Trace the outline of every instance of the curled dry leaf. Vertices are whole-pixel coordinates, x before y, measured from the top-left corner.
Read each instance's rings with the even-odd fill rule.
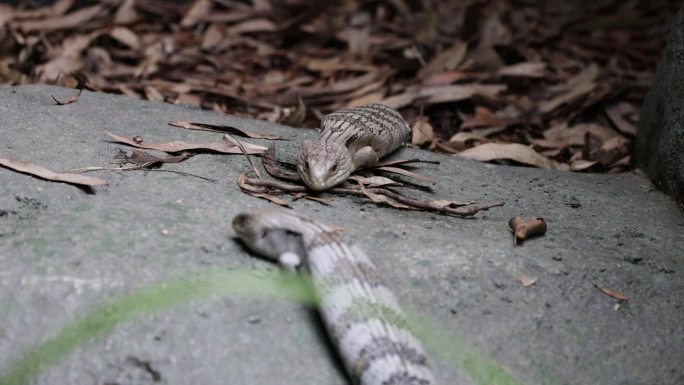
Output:
[[[0,165],[19,172],[36,176],[47,180],[91,187],[107,185],[108,181],[99,178],[89,177],[77,174],[69,173],[57,173],[39,165],[14,159],[0,158]]]
[[[278,205],[285,207],[291,207],[288,202],[280,198],[270,194],[266,193],[264,189],[247,183],[247,174],[248,173],[244,172],[239,175],[237,183],[240,189],[244,192],[252,196],[268,200]]]
[[[52,98],[57,105],[67,105],[73,103],[79,98],[83,91],[83,88],[79,88],[78,93],[69,97],[63,101],[61,101],[55,98],[54,95],[51,95]]]
[[[202,143],[196,144],[179,141],[164,143],[153,143],[149,144],[139,143],[132,139],[112,134],[107,132],[107,134],[117,142],[126,144],[134,147],[157,150],[169,153],[175,153],[185,151],[212,151],[227,154],[243,154],[237,144],[231,142],[230,138],[225,138],[221,141]],[[247,154],[263,154],[268,148],[244,142],[240,142],[245,147]]]
[[[306,114],[307,108],[300,96],[298,98],[298,103],[297,107],[293,109],[289,109],[287,114],[281,122],[282,124],[293,127],[301,127],[306,119]]]
[[[598,162],[579,159],[577,160],[573,160],[570,165],[570,170],[575,171],[582,171],[590,168],[596,164]]]
[[[513,232],[513,242],[516,246],[519,240],[524,240],[532,236],[545,234],[547,229],[547,225],[544,219],[539,217],[526,220],[517,216],[510,219],[508,224]]]
[[[296,169],[295,165],[277,160],[275,154],[275,143],[272,143],[267,150],[262,156],[262,164],[268,174],[275,178],[293,181],[301,181],[301,178]]]
[[[528,146],[516,143],[485,143],[459,153],[458,156],[468,159],[482,161],[502,160],[502,159],[515,161],[520,163],[547,169],[567,169],[567,165],[558,163],[541,155]]]
[[[625,102],[614,104],[606,108],[606,114],[621,133],[634,137],[637,133],[637,126],[628,119],[631,118],[635,118],[635,108],[632,104]]]
[[[253,132],[227,125],[219,125],[204,123],[181,121],[174,121],[169,123],[169,125],[177,127],[195,130],[214,132],[228,133],[245,137],[256,139],[285,140],[283,137],[276,135],[264,133]]]

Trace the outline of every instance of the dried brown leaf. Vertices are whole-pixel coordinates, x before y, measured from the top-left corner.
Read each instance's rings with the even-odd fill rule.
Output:
[[[378,187],[403,186],[403,184],[399,182],[389,178],[381,176],[377,176],[365,177],[358,175],[352,175],[347,179],[353,180],[361,184],[366,185],[370,187]]]
[[[585,155],[585,160],[595,161],[605,166],[609,166],[630,153],[631,146],[632,142],[629,140],[621,136],[617,136],[602,143],[599,142],[600,148],[590,148]],[[587,139],[591,138],[591,136],[587,134]]]
[[[378,167],[387,166],[393,166],[409,164],[414,163],[424,163],[440,165],[440,161],[433,161],[416,158],[411,159],[388,159],[380,160],[376,166]]]
[[[211,12],[212,8],[212,0],[196,0],[180,22],[181,27],[190,27],[195,25],[207,15]]]
[[[502,127],[504,128],[509,125],[518,123],[509,119],[504,119],[496,117],[491,111],[478,105],[475,109],[475,114],[470,118],[464,121],[461,125],[461,129],[473,128],[480,127]]]
[[[341,57],[325,58],[307,57],[302,59],[303,63],[307,70],[315,72],[353,71],[369,72],[377,70],[377,67],[364,63],[353,61],[342,61]]]
[[[452,45],[452,46],[441,52],[431,59],[418,73],[418,77],[423,79],[433,75],[447,71],[452,71],[458,68],[458,67],[463,61],[467,52],[467,43],[462,41],[458,41]]]
[[[423,85],[428,86],[441,86],[451,84],[461,80],[475,78],[479,75],[475,74],[461,71],[448,71],[426,77],[423,81]]]
[[[224,32],[224,25],[217,23],[213,23],[207,28],[202,37],[201,47],[205,50],[209,50],[217,46],[225,39]]]
[[[365,188],[363,184],[359,182],[358,185],[363,194],[369,198],[375,203],[381,203],[386,204],[392,207],[404,209],[411,209],[412,207],[402,203],[398,202],[390,197],[386,195],[378,194],[370,190]]]
[[[145,96],[147,100],[159,102],[164,102],[165,98],[163,94],[156,88],[152,86],[146,86],[144,89]]]
[[[589,133],[597,137],[603,142],[607,141],[615,137],[620,136],[620,134],[611,128],[601,125],[593,123],[584,123],[569,127],[564,123],[552,127],[543,132],[544,137],[550,140],[557,141],[559,146],[565,145],[582,146],[585,144],[585,136]]]
[[[594,161],[590,161],[579,159],[575,160],[573,160],[570,165],[570,170],[573,171],[580,171],[585,170],[597,164],[598,163]]]
[[[384,99],[379,102],[380,103],[395,109],[400,109],[409,105],[411,105],[418,95],[418,91],[410,91],[391,96]]]
[[[76,0],[58,0],[51,6],[43,7],[32,9],[19,9],[15,10],[14,15],[16,19],[37,19],[49,17],[60,16],[62,15],[72,7]]]
[[[408,170],[402,168],[385,166],[382,166],[373,168],[374,170],[378,170],[386,172],[398,174],[419,180],[424,181],[430,182],[434,182],[436,180],[432,177],[431,177],[415,173]]]
[[[587,67],[587,68],[571,79],[564,85],[560,87],[560,93],[549,100],[543,101],[539,103],[539,111],[543,114],[549,113],[562,105],[573,101],[588,94],[597,87],[596,79],[597,79],[599,73],[599,69],[597,65],[593,63]]]
[[[175,153],[185,151],[211,151],[228,154],[243,154],[238,146],[225,137],[223,141],[209,142],[196,144],[180,141],[176,141],[165,143],[150,144],[138,143],[135,140],[106,132],[107,134],[117,142],[123,143],[134,147],[157,150],[169,153]],[[248,154],[263,154],[268,148],[244,142],[241,142],[245,148]]]
[[[546,63],[542,62],[524,62],[504,67],[498,70],[497,73],[500,76],[513,77],[517,77],[540,78],[546,76]]]
[[[434,134],[433,128],[428,119],[424,117],[420,117],[412,124],[412,138],[411,143],[416,146],[422,145],[435,139]]]
[[[80,96],[82,94],[83,88],[79,88],[78,93],[69,97],[66,99],[62,101],[58,100],[52,95],[51,96],[57,105],[67,105],[75,102]]]
[[[44,32],[72,29],[86,23],[104,10],[104,5],[100,4],[82,8],[76,11],[63,16],[42,19],[22,21],[17,24],[18,29],[27,32],[39,31]]]
[[[627,120],[627,117],[632,117],[635,115],[634,106],[626,102],[613,104],[605,109],[606,113],[617,129],[622,133],[630,136],[635,137],[637,133],[637,126],[631,122]]]
[[[69,173],[62,173],[54,172],[42,166],[36,164],[14,159],[0,158],[0,165],[19,172],[36,176],[47,180],[85,186],[100,186],[107,185],[108,181],[98,178],[89,177],[77,174]]]
[[[109,33],[111,37],[134,50],[141,48],[141,43],[139,38],[137,34],[130,29],[126,27],[115,27]]]
[[[116,12],[114,16],[114,24],[118,25],[129,24],[133,23],[138,19],[138,15],[135,6],[135,0],[124,0],[119,7]]]
[[[5,25],[8,22],[13,18],[14,14],[14,10],[10,5],[0,4],[0,29],[3,29]]]
[[[418,93],[417,98],[425,98],[425,103],[433,104],[458,101],[472,98],[474,96],[481,96],[491,99],[495,97],[500,93],[507,89],[507,85],[493,84],[465,84],[463,85],[456,85],[429,87],[422,88]]]
[[[541,155],[528,146],[516,143],[485,143],[459,153],[458,156],[468,159],[482,161],[502,160],[503,159],[516,161],[516,162],[542,168],[553,169],[567,169],[567,166],[556,162]]]
[[[179,163],[188,159],[194,155],[190,153],[184,153],[180,155],[176,156],[170,156],[162,158],[146,152],[139,150],[133,150],[130,155],[125,156],[122,163],[128,162],[144,168],[156,167],[164,163]]]
[[[83,61],[81,57],[82,52],[87,49],[90,44],[100,33],[93,33],[91,34],[80,34],[68,37],[62,42],[61,50],[59,54],[43,65],[37,66],[36,70],[42,80],[56,80],[62,74],[70,74],[78,72],[83,66]]]
[[[618,291],[608,288],[596,286],[598,288],[605,294],[615,299],[622,301],[628,301],[629,297],[626,295]]]
[[[240,189],[244,192],[252,196],[268,200],[276,204],[281,206],[290,208],[291,206],[288,202],[276,196],[267,193],[262,189],[258,187],[251,185],[247,183],[247,176],[244,172],[239,175],[237,183]]]
[[[237,35],[247,33],[269,32],[273,32],[277,30],[277,26],[273,22],[268,19],[264,18],[257,18],[244,21],[236,24],[230,27],[226,31],[228,35]]]
[[[228,133],[245,137],[256,139],[283,140],[287,140],[280,136],[271,134],[254,132],[227,125],[219,125],[204,123],[181,121],[174,121],[169,123],[169,125],[177,127],[196,130],[213,132]]]

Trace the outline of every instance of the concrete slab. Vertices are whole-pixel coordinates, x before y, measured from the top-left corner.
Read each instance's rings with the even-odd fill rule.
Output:
[[[379,207],[348,197],[336,198],[330,207],[306,201],[294,202],[297,210],[348,229],[346,234],[370,254],[405,305],[525,384],[684,384],[684,216],[680,207],[637,174],[593,175],[488,165],[412,149],[402,149],[400,156],[441,160],[440,166],[426,166],[423,171],[437,177],[433,195],[415,192],[415,197],[507,202],[505,207],[493,209],[471,220]],[[69,185],[49,182],[0,168],[0,374],[15,373],[24,356],[52,336],[64,336],[64,329],[99,311],[99,305],[185,273],[209,269],[275,271],[273,266],[248,254],[231,238],[230,219],[240,211],[270,204],[240,193],[235,183],[238,173],[248,167],[244,157],[206,154],[163,167],[216,179],[216,183],[182,175],[159,172],[90,172],[111,182],[91,195]],[[276,299],[210,295],[167,310],[154,311],[131,322],[117,322],[100,338],[90,338],[63,356],[41,349],[44,358],[56,354],[56,362],[40,371],[32,384],[242,384],[348,384],[313,312],[300,304]],[[290,136],[296,139],[279,146],[280,157],[294,159],[297,144],[313,132],[125,97],[85,92],[75,104],[56,107],[49,96],[66,97],[74,90],[44,86],[0,88],[0,157],[13,157],[61,170],[90,166],[106,166],[123,146],[107,142],[105,131],[157,141],[215,139],[217,134],[179,129],[166,124],[174,119],[219,123]],[[544,216],[549,222],[548,234],[513,248],[506,223],[513,215]],[[470,361],[464,369],[434,358],[440,384],[493,383],[476,374],[478,362]],[[599,291],[596,286],[619,290],[631,298],[622,304]],[[535,286],[523,287],[518,280],[522,274],[539,278]]]

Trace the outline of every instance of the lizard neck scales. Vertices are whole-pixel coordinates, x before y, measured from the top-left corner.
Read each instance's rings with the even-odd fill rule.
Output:
[[[343,182],[355,170],[362,167],[372,167],[377,163],[378,159],[390,153],[410,139],[411,129],[399,112],[387,106],[380,104],[369,104],[362,106],[342,110],[326,115],[321,122],[322,134],[315,140],[305,141],[299,156],[297,168],[305,184],[313,190],[324,190]]]

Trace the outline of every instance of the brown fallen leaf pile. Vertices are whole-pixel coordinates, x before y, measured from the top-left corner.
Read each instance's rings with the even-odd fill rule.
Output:
[[[200,0],[180,2],[161,0],[112,0],[104,2],[57,1],[51,6],[30,7],[41,2],[18,1],[16,6],[0,4],[0,84],[55,83],[76,87],[79,75],[89,90],[127,94],[151,100],[190,104],[209,109],[301,126],[317,126],[321,115],[344,107],[378,101],[400,109],[413,125],[413,144],[475,160],[502,162],[577,171],[617,172],[629,169],[639,109],[680,0],[598,0],[591,2],[510,2],[489,0],[437,1],[420,0],[312,2],[297,0]]]

